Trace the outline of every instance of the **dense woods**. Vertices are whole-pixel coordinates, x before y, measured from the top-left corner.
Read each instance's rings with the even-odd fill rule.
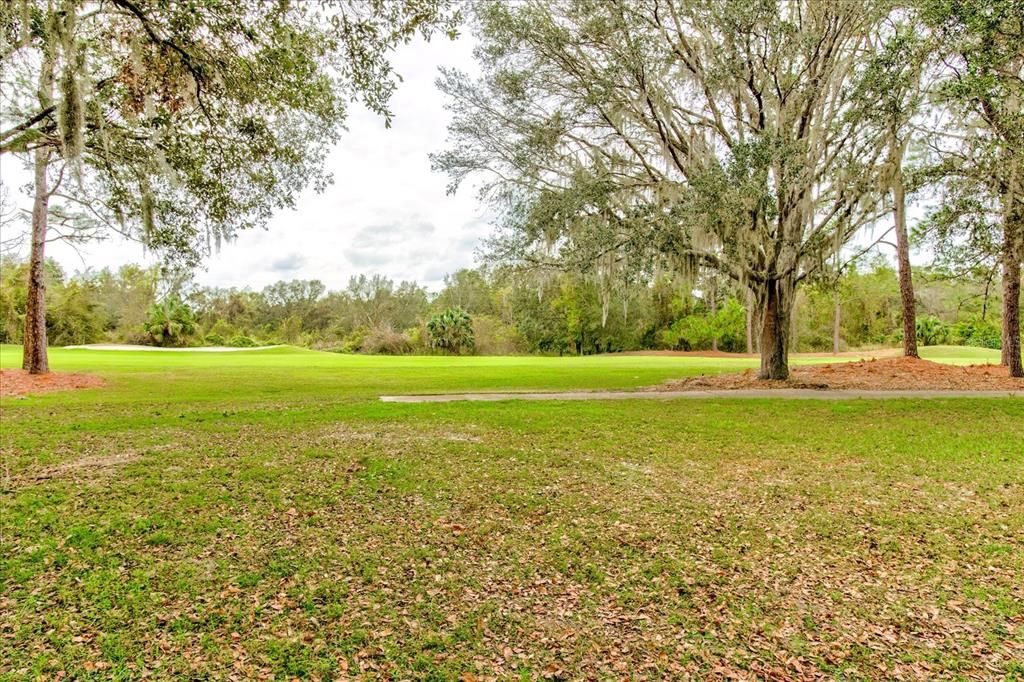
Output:
[[[285,343],[332,351],[372,353],[582,354],[649,349],[747,351],[747,303],[740,293],[712,277],[697,280],[662,276],[653,285],[641,284],[619,289],[609,301],[589,278],[565,274],[540,281],[507,268],[463,269],[447,277],[443,289],[434,293],[413,282],[396,283],[382,276],[354,276],[343,290],[330,291],[318,280],[282,281],[259,290],[200,287],[178,272],[130,265],[117,270],[66,274],[53,262],[47,263],[48,338],[57,345],[111,342],[162,345],[255,345]],[[902,338],[901,296],[896,270],[886,259],[877,256],[847,270],[836,280],[820,280],[802,288],[797,296],[791,331],[794,351],[833,351],[837,300],[839,351],[899,344]],[[957,274],[941,267],[915,268],[917,335],[922,346],[948,343],[996,348],[1000,347],[1000,286],[992,268]],[[0,265],[0,343],[20,343],[24,331],[27,263],[6,259]],[[454,311],[464,312],[470,319],[469,343],[465,334],[432,338],[430,327],[459,330]]]

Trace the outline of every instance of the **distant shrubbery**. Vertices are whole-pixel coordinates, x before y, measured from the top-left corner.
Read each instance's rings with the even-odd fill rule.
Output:
[[[427,324],[427,329],[431,347],[441,350],[446,353],[460,354],[464,352],[473,350],[475,343],[473,324],[469,314],[461,308],[449,308],[431,317]]]
[[[724,352],[746,351],[746,294],[713,281],[686,281],[665,277],[605,291],[589,278],[562,274],[537,281],[508,270],[461,270],[446,279],[444,287],[436,296],[412,282],[395,283],[383,277],[353,277],[345,289],[331,292],[318,280],[281,281],[260,291],[200,288],[155,269],[132,266],[68,276],[55,264],[48,261],[48,336],[54,345],[108,342],[172,345],[220,345],[247,347],[285,343],[345,353],[471,353],[493,355],[524,353],[575,354],[644,349],[708,350],[715,345]],[[802,351],[831,351],[837,286],[841,305],[840,332],[842,349],[897,345],[901,339],[900,303],[895,271],[882,260],[863,269],[848,269],[838,282],[810,284],[798,292],[792,349]],[[918,333],[921,346],[942,343],[998,348],[1001,340],[998,297],[985,298],[984,277],[954,279],[922,270],[916,284],[919,303]],[[20,342],[24,323],[26,267],[20,262],[0,259],[0,342]],[[705,291],[719,291],[713,307]]]
[[[412,348],[409,338],[404,334],[393,329],[381,326],[368,331],[362,338],[359,348],[360,352],[371,354],[380,354],[399,355],[409,353]]]
[[[705,308],[679,319],[659,336],[662,344],[672,349],[685,350],[707,350],[717,345],[718,349],[727,352],[744,352],[746,348],[746,309],[734,298],[730,298],[714,314]]]
[[[973,346],[992,349],[1000,349],[1002,340],[1002,331],[1000,327],[988,321],[973,320],[953,324],[948,329],[947,342],[956,345]]]
[[[184,346],[196,331],[195,315],[191,308],[176,297],[167,297],[162,301],[154,304],[149,307],[144,325],[144,330],[149,336],[153,345],[164,346]]]

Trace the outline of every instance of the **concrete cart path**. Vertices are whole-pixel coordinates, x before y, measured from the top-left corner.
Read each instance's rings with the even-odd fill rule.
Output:
[[[991,398],[1024,398],[1024,392],[981,390],[977,391],[963,390],[828,390],[806,389],[739,389],[735,390],[650,391],[577,391],[555,392],[512,392],[433,394],[381,396],[380,401],[396,403],[431,403],[465,401],[546,400],[613,400],[636,399],[663,400],[672,399],[745,398],[770,398],[824,400],[876,399]]]

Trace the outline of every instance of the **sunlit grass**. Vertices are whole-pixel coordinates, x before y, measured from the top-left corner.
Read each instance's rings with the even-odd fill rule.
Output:
[[[1009,399],[890,400],[813,403],[764,400],[382,404],[379,394],[511,389],[633,388],[688,374],[739,370],[756,361],[684,357],[480,358],[346,356],[287,349],[223,354],[52,350],[54,369],[102,374],[108,387],[0,401],[0,449],[3,459],[0,571],[0,679],[106,679],[260,678],[501,679],[646,677],[654,679],[823,675],[835,678],[1013,678],[1024,642],[1024,552],[1024,401]],[[925,355],[956,363],[998,358],[977,349],[926,348]],[[0,347],[2,366],[17,366],[20,349]]]

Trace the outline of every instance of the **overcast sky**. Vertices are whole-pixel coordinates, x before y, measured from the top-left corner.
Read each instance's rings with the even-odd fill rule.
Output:
[[[249,231],[210,257],[195,277],[200,284],[258,288],[282,279],[320,279],[331,289],[343,288],[351,275],[381,273],[397,281],[413,280],[438,291],[445,273],[474,264],[474,252],[481,238],[489,232],[486,215],[471,188],[465,187],[455,196],[446,196],[447,177],[431,171],[428,154],[444,148],[448,118],[443,97],[434,86],[438,66],[455,66],[474,73],[471,35],[464,35],[454,42],[439,37],[427,44],[420,39],[398,49],[393,62],[403,79],[390,104],[395,115],[391,129],[385,129],[382,119],[354,105],[347,122],[348,131],[326,161],[336,181],[321,194],[310,191],[297,198],[296,210],[278,213],[265,230]],[[132,262],[155,262],[135,243],[112,239],[80,248],[82,256],[60,242],[49,245],[48,253],[70,272],[86,267],[115,267]],[[5,154],[0,160],[0,175],[11,202],[30,209],[31,202],[20,187],[31,179],[18,161]]]

